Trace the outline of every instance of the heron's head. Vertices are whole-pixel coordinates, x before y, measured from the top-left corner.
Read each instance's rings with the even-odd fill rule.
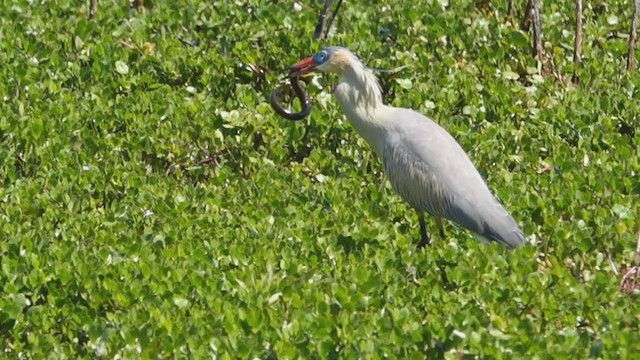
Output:
[[[353,54],[347,49],[340,47],[326,47],[312,56],[302,60],[291,66],[290,71],[291,75],[298,76],[310,73],[317,71],[321,72],[342,74],[343,71],[357,60]]]

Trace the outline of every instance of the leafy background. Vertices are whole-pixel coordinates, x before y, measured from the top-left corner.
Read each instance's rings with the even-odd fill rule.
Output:
[[[3,1],[0,22],[0,237],[0,347],[8,358],[155,358],[160,357],[279,358],[460,358],[630,358],[640,352],[640,308],[637,296],[619,292],[621,272],[633,261],[640,189],[639,74],[624,71],[632,6],[628,1],[585,3],[584,59],[579,86],[539,75],[529,32],[521,30],[522,9],[510,22],[505,1],[477,4],[471,1],[345,2],[326,41],[311,40],[321,2],[263,1],[155,1],[140,13],[120,1],[102,1],[95,19],[87,19],[87,1]],[[283,68],[327,45],[346,45],[374,69],[408,68],[394,75],[379,74],[389,103],[422,111],[455,135],[526,232],[531,244],[512,253],[497,245],[483,245],[452,225],[425,250],[415,249],[418,233],[415,214],[393,193],[380,170],[380,163],[344,118],[329,91],[336,78],[315,77],[308,87],[315,109],[307,120],[295,124],[275,116],[267,100]],[[542,9],[545,46],[564,80],[572,74],[574,3],[546,0]]]

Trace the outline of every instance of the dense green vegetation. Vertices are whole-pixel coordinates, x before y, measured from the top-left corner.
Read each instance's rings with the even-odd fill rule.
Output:
[[[621,273],[632,261],[638,225],[640,185],[640,75],[624,71],[631,4],[617,0],[585,7],[584,65],[579,86],[571,86],[574,7],[572,1],[546,1],[542,10],[546,47],[562,80],[539,76],[529,33],[507,19],[505,0],[478,8],[474,2],[424,1],[345,2],[327,40],[311,40],[320,4],[296,6],[290,1],[156,1],[143,13],[128,8],[123,1],[102,1],[95,19],[87,19],[87,1],[19,1],[1,3],[0,37],[0,352],[8,358],[155,358],[160,357],[279,358],[459,358],[628,358],[640,352],[640,301],[619,291]],[[432,246],[417,252],[418,226],[414,213],[394,194],[380,170],[380,162],[345,120],[330,92],[336,78],[318,76],[307,88],[315,103],[311,117],[296,124],[276,117],[268,103],[268,92],[276,85],[282,69],[326,45],[346,45],[374,69],[410,66],[397,74],[380,74],[388,103],[420,110],[454,134],[530,238],[530,245],[512,252],[495,244],[483,245],[449,223],[445,239],[435,236]],[[441,258],[450,284],[446,287],[437,264]]]

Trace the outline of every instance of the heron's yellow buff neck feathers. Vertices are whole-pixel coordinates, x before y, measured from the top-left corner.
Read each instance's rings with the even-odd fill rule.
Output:
[[[366,111],[372,111],[383,104],[381,90],[376,76],[352,54],[345,51],[338,51],[332,58],[332,65],[339,69],[341,76],[341,83],[348,85],[348,94],[341,95],[348,95],[346,100],[350,102],[353,107],[359,107]]]
[[[346,51],[341,50],[337,50],[331,58],[330,62],[332,66],[336,68],[338,73],[342,73],[351,65],[354,60],[357,61],[354,57],[355,56]]]

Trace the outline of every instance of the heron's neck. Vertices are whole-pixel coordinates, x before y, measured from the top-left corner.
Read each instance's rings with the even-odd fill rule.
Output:
[[[358,62],[346,67],[342,74],[340,82],[335,90],[336,97],[341,107],[347,118],[355,128],[373,148],[378,155],[382,155],[384,122],[385,118],[382,115],[386,106],[383,103],[381,90],[377,79],[373,73],[362,64]]]
[[[344,69],[340,83],[341,91],[337,91],[336,94],[339,98],[341,105],[346,105],[366,111],[371,111],[383,105],[381,90],[377,79],[371,71],[359,62],[355,62]]]

